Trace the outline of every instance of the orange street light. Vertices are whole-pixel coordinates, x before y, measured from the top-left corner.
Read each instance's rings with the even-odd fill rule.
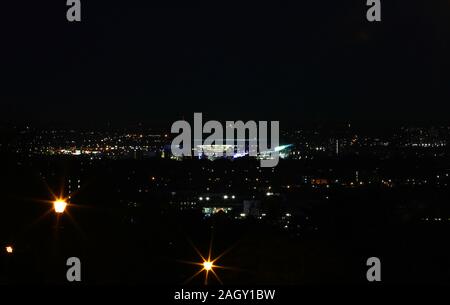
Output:
[[[67,206],[67,202],[63,200],[59,199],[61,200],[55,200],[53,204],[55,212],[59,214],[65,213],[64,212]]]
[[[5,249],[8,254],[12,254],[14,251],[13,247],[11,246],[6,246]]]
[[[209,271],[211,271],[212,270],[214,266],[213,267],[213,262],[209,261],[204,261],[203,266],[204,270]]]

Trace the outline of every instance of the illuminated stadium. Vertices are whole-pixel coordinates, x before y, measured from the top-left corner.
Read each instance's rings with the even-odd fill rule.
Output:
[[[239,152],[237,145],[223,144],[214,144],[212,145],[198,145],[197,148],[199,159],[206,158],[212,160],[223,157],[227,158],[227,157],[235,159],[249,155],[248,148],[247,146],[245,152]],[[273,158],[273,153],[278,153],[280,158],[285,158],[289,155],[290,149],[293,145],[291,144],[286,145],[278,146],[271,150],[259,152],[257,158],[260,159],[268,159]]]
[[[290,148],[294,146],[291,144],[287,144],[289,145],[284,145],[275,147],[273,150],[263,151],[259,153],[258,158],[261,159],[268,159],[272,158],[274,153],[278,153],[280,158],[284,158],[288,157],[290,152]]]
[[[235,151],[236,145],[220,144],[222,145],[216,144],[212,145],[198,145],[197,148],[199,158],[201,158],[205,156],[210,159],[214,159],[225,156],[233,156]]]

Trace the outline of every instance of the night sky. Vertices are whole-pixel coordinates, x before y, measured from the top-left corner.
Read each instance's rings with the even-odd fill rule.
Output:
[[[194,111],[203,112],[207,119],[231,120],[246,119],[266,119],[284,122],[357,120],[380,123],[391,121],[447,121],[450,113],[450,1],[438,0],[408,1],[382,0],[382,23],[369,23],[366,19],[366,1],[298,1],[290,5],[272,2],[232,3],[222,1],[210,6],[192,3],[182,5],[170,4],[151,5],[138,1],[114,1],[82,0],[82,23],[67,23],[65,1],[56,1],[9,1],[21,3],[2,4],[1,31],[2,76],[0,95],[1,105],[0,120],[7,122],[68,122],[75,124],[117,122],[170,122],[181,117],[192,118]]]

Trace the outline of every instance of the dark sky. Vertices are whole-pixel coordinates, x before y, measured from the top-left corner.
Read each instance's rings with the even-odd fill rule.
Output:
[[[450,1],[440,0],[386,0],[382,1],[382,23],[367,23],[365,1],[295,1],[291,5],[274,2],[230,2],[218,1],[214,4],[152,5],[142,1],[116,1],[82,0],[82,23],[66,22],[66,0],[56,1],[9,1],[21,3],[2,4],[1,28],[2,82],[0,95],[1,105],[0,120],[12,122],[70,122],[74,124],[116,122],[164,122],[183,117],[192,117],[194,111],[203,112],[208,120],[266,119],[284,122],[357,120],[373,122],[420,120],[448,120],[450,96]]]

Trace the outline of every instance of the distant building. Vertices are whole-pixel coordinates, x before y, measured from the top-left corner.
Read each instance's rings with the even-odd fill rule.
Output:
[[[261,205],[261,201],[257,200],[244,200],[243,205],[243,212],[246,216],[259,217],[263,214],[262,212]]]
[[[236,215],[242,211],[242,203],[238,201],[235,195],[218,193],[216,194],[204,194],[199,197],[198,202],[202,209],[203,214],[208,217],[220,212],[232,215]]]

